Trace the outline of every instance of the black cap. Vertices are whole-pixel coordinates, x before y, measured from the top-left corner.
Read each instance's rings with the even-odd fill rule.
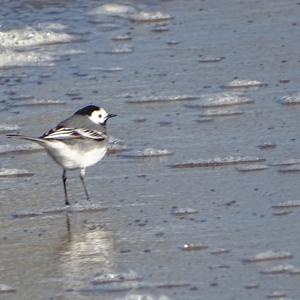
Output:
[[[86,106],[82,108],[75,112],[75,114],[84,115],[91,115],[93,111],[101,109],[97,106],[93,105],[89,105],[87,106]]]

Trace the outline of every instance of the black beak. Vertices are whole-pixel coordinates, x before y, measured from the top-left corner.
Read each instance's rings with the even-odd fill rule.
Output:
[[[115,114],[108,114],[107,119],[114,117],[118,116]]]

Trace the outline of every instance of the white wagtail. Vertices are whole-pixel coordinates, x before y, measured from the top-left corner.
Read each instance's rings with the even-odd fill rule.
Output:
[[[75,112],[72,116],[61,122],[56,126],[38,138],[14,134],[8,135],[9,137],[16,136],[23,139],[36,142],[45,148],[47,152],[63,169],[62,177],[65,197],[65,204],[69,205],[66,183],[66,171],[80,169],[80,177],[87,200],[89,200],[88,192],[84,181],[85,171],[86,168],[95,164],[103,158],[107,151],[107,146],[108,138],[106,130],[106,123],[109,118],[116,116],[115,114],[109,114],[102,108],[92,105],[88,105]]]

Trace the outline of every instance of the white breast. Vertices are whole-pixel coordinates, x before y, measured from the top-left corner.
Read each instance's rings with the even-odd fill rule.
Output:
[[[60,165],[65,169],[82,169],[95,164],[103,158],[107,152],[107,148],[106,144],[96,147],[85,148],[77,147],[73,145],[66,145],[65,143],[58,141],[55,142],[47,143],[46,149],[49,155]]]
[[[83,168],[94,165],[104,157],[107,151],[107,147],[100,147],[102,148],[97,148],[84,153],[83,156],[82,162],[82,166]]]

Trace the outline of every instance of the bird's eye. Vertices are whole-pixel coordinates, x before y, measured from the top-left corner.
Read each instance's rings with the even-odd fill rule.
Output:
[[[99,118],[102,118],[102,114],[99,114]]]

